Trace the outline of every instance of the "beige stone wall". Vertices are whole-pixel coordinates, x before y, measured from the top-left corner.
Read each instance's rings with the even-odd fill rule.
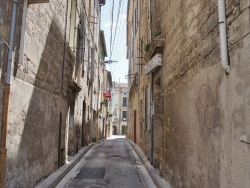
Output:
[[[24,44],[20,46],[23,21],[23,8],[24,0],[20,0],[18,7],[14,60],[12,70],[10,104],[9,109],[7,144],[7,160],[6,187],[33,187],[43,179],[56,170],[60,160],[60,165],[64,164],[68,155],[74,155],[82,146],[91,142],[96,139],[95,128],[98,117],[94,117],[93,110],[97,111],[98,107],[97,95],[92,97],[94,88],[98,88],[98,78],[94,77],[92,85],[87,77],[89,58],[88,44],[95,48],[95,62],[94,67],[97,67],[99,62],[99,29],[98,25],[91,24],[92,21],[99,23],[99,20],[90,20],[92,15],[97,15],[97,8],[99,8],[97,1],[84,1],[86,9],[83,8],[82,1],[78,1],[76,13],[74,41],[74,46],[70,46],[69,41],[70,13],[71,1],[66,1],[62,2],[58,0],[43,4],[33,4],[28,6],[26,19],[26,24],[24,36]],[[0,19],[1,29],[0,35],[6,40],[8,31],[3,29],[9,28],[8,22],[11,11],[12,2],[1,1]],[[85,44],[84,59],[79,59],[78,54],[80,53],[77,45],[79,40],[79,34],[78,30],[80,18],[84,14],[83,22],[87,28]],[[82,89],[76,96],[68,84],[73,80]],[[0,60],[4,59],[7,55],[1,51]],[[2,5],[8,5],[9,9],[2,10]],[[60,159],[57,159],[58,155],[59,142],[60,142]],[[1,85],[5,82],[1,73]],[[98,69],[94,69],[96,73],[93,75],[98,75]],[[3,67],[3,61],[1,61],[1,72]],[[90,101],[95,101],[95,108],[93,105]],[[85,110],[83,104],[84,100],[86,104]],[[88,12],[90,7],[92,7],[91,13]],[[1,95],[2,97],[2,86],[0,86]],[[1,47],[4,46],[1,41]],[[59,133],[61,137],[59,141]]]
[[[165,40],[162,67],[153,73],[154,130],[154,154],[153,163],[155,167],[159,166],[160,174],[175,187],[226,187],[250,187],[249,172],[250,153],[249,146],[249,119],[247,115],[250,111],[249,106],[249,65],[248,60],[250,24],[249,10],[250,4],[249,0],[233,1],[226,1],[228,40],[231,71],[227,77],[221,66],[217,1],[168,1],[162,0],[160,1],[152,1],[152,40],[156,39],[154,34],[159,28],[162,35],[158,37]],[[130,106],[144,98],[143,94],[149,83],[149,77],[141,74],[138,93],[131,92]],[[139,37],[135,39],[138,45],[138,38],[144,38],[150,41],[146,36],[148,31],[144,28],[148,24],[148,20],[142,16]],[[146,133],[140,133],[142,141],[140,146],[146,154],[150,144]],[[132,64],[136,62],[135,57],[132,57]],[[143,116],[138,118],[146,122]],[[140,4],[145,7],[144,0]],[[132,86],[130,91],[136,91]]]
[[[61,75],[63,56],[58,53],[63,54],[64,41],[63,26],[63,15],[56,16],[55,12],[58,12],[55,7],[65,9],[64,3],[57,7],[58,1],[54,5],[49,4],[29,5],[26,19],[27,23],[24,41],[24,51],[23,62],[19,62],[20,42],[22,21],[23,1],[20,1],[18,12],[17,27],[16,26],[15,61],[13,65],[12,74],[15,78],[11,80],[11,91],[8,124],[7,147],[7,160],[6,183],[6,187],[14,187],[18,185],[22,187],[30,186],[34,186],[42,179],[57,169],[58,161],[56,158],[59,144],[60,112],[62,116],[61,133],[61,162],[63,163],[65,159],[65,139],[64,141],[66,126],[67,100],[63,99],[60,91],[61,79]],[[69,75],[72,71],[72,67],[66,74]]]
[[[250,30],[247,26],[249,22],[248,7],[245,2],[227,2],[228,33],[229,41],[229,53],[232,70],[229,76],[225,76],[220,64],[219,38],[218,23],[217,2],[179,2],[181,1],[167,3],[162,1],[162,13],[167,21],[162,21],[162,26],[166,41],[164,53],[164,64],[162,68],[166,76],[162,80],[164,84],[163,91],[165,95],[164,102],[164,146],[162,154],[163,160],[161,171],[170,182],[176,187],[248,187],[249,185],[249,166],[244,166],[245,162],[249,160],[249,149],[247,145],[240,142],[242,137],[248,140],[249,130],[246,128],[250,121],[244,117],[245,112],[249,112],[248,108],[244,101],[245,100],[244,93],[248,93],[249,85],[246,81],[248,77],[240,67],[245,65],[244,59],[248,57],[245,51],[248,47],[248,35]],[[240,113],[241,124],[240,128],[237,118]],[[246,65],[244,69],[248,69]],[[173,10],[175,14],[171,13]]]

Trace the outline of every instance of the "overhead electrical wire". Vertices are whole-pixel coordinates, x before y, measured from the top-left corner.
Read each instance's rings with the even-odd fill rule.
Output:
[[[112,45],[112,39],[113,35],[112,37],[113,31],[113,24],[114,10],[114,0],[112,2],[112,6],[110,7],[111,9],[111,22],[110,27],[111,25],[110,30],[111,28],[110,37],[110,53],[109,60],[111,60],[112,55],[111,57],[112,51],[111,47]]]
[[[112,61],[112,59],[114,55],[113,54],[117,52],[119,48],[119,46],[122,42],[124,38],[124,37],[120,36],[123,35],[124,31],[123,32],[125,25],[126,27],[126,22],[124,21],[122,16],[124,12],[124,0],[119,0],[119,3],[117,13],[116,22],[114,22],[114,15],[116,11],[115,10],[116,8],[114,0],[110,1],[110,20],[111,18],[110,27],[110,47],[109,51],[110,51],[109,57],[109,61]],[[124,70],[120,70],[122,69],[118,66],[109,64],[110,70],[113,76],[113,80],[116,80],[117,76],[117,72],[121,72],[124,73]],[[122,55],[122,53],[126,52],[126,46],[123,47],[121,52],[119,49],[119,55],[115,55],[116,57],[116,58]],[[122,27],[122,32],[121,30]]]
[[[123,0],[119,0],[119,3],[117,17],[115,26],[115,30],[113,42],[112,46],[110,46],[111,50],[110,56],[112,57],[112,56],[114,45],[116,38],[117,28],[118,22],[120,18],[121,6],[121,4]]]
[[[123,9],[124,5],[124,1],[122,1],[122,9],[121,7],[122,12],[120,17],[121,21],[119,22],[118,33],[118,41],[115,46],[115,51],[113,48],[114,52],[113,50],[112,54],[115,53],[116,55],[117,49],[118,51],[120,45],[123,38],[124,37],[119,37],[122,36],[124,32],[124,28],[126,24],[126,20],[121,20],[123,19],[122,16],[124,12],[124,7]],[[121,28],[122,26],[122,29]],[[121,32],[122,31],[122,34]]]
[[[116,79],[116,72],[113,70],[111,65],[109,64],[112,75],[114,78],[115,81]]]

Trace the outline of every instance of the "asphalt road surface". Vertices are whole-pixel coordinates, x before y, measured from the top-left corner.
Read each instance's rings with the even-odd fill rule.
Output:
[[[129,144],[124,137],[116,137],[112,139],[109,139],[93,147],[80,161],[62,180],[57,186],[57,188],[155,188],[155,185],[142,164],[141,163],[137,155],[133,149]]]

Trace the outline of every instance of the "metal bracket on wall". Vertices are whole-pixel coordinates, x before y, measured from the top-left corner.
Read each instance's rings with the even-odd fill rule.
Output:
[[[8,43],[3,39],[2,38],[2,42],[6,45],[9,50],[10,48],[10,47]]]
[[[134,78],[139,74],[137,73],[135,74],[130,74],[125,76],[125,79],[129,79]]]
[[[145,56],[147,55],[145,54],[144,54],[142,50],[138,47],[136,48]],[[145,58],[145,57],[144,56],[144,58]]]
[[[241,140],[239,141],[245,144],[250,144],[250,143],[243,140]]]

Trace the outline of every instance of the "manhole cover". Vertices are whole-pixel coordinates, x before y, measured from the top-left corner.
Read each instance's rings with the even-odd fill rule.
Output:
[[[84,179],[104,179],[105,173],[105,168],[103,167],[95,167],[91,168],[86,167],[82,168],[76,178],[77,179],[79,180]]]

